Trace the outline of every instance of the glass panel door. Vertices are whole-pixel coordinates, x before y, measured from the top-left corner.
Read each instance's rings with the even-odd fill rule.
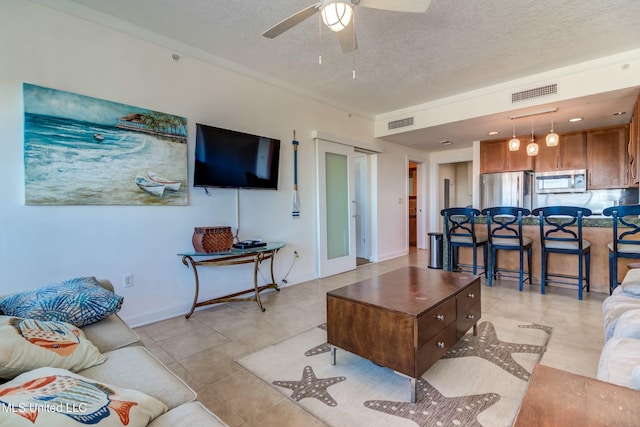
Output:
[[[352,147],[317,139],[317,150],[318,216],[319,266],[319,277],[324,277],[355,269],[356,265],[355,256],[355,231],[354,168],[353,164],[354,152]]]

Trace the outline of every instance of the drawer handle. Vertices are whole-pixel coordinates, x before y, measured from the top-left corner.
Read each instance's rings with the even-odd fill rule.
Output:
[[[470,314],[466,316],[468,317],[466,318],[471,319],[475,319],[475,315],[471,314]]]
[[[445,343],[443,342],[438,342],[437,345],[437,347],[442,349],[443,348],[445,347]]]
[[[473,298],[471,299],[475,298],[475,297],[474,293],[470,293],[467,295],[469,298]]]
[[[446,316],[439,314],[441,315],[437,315],[434,317],[438,320],[443,321],[445,317]]]

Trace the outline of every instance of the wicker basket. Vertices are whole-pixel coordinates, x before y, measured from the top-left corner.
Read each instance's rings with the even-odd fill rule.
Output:
[[[216,226],[214,227],[195,227],[192,242],[196,251],[200,253],[210,253],[230,250],[233,243],[233,235],[230,227],[222,226]]]

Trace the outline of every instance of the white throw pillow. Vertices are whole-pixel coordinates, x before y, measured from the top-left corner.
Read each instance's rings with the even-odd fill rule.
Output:
[[[626,274],[620,286],[623,292],[640,298],[640,269],[630,269]]]

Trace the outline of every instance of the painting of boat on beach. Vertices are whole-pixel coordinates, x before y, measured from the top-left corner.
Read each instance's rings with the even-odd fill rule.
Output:
[[[188,205],[187,167],[187,137],[186,118],[49,88],[23,83],[24,109],[25,204],[33,205]]]

